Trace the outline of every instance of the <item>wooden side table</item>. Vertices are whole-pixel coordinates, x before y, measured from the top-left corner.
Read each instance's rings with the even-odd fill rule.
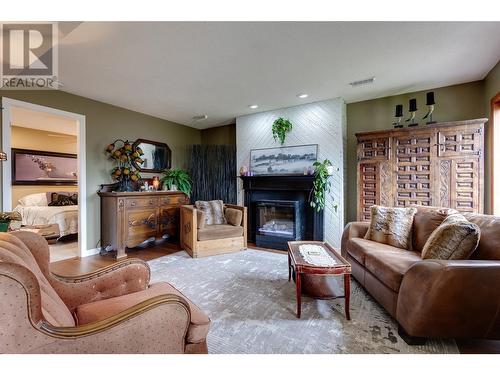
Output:
[[[337,298],[345,298],[345,311],[346,319],[350,320],[349,304],[350,294],[350,283],[351,265],[327,243],[319,241],[288,241],[288,260],[289,280],[290,282],[293,268],[295,275],[297,306],[297,318],[300,318],[301,312],[302,279],[304,275],[314,275],[319,277],[336,276],[343,276],[344,280],[344,295],[332,295],[328,297],[332,299]],[[318,266],[308,263],[299,251],[299,246],[307,244],[321,246],[335,260],[336,264],[332,266]],[[320,290],[319,294],[324,295]]]

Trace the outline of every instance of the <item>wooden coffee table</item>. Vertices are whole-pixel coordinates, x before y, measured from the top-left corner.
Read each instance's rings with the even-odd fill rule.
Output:
[[[320,285],[328,285],[328,284],[316,281],[320,278],[324,280],[328,276],[344,276],[344,295],[334,295],[329,291],[326,292],[328,298],[332,299],[337,298],[345,298],[345,311],[346,319],[350,320],[349,306],[350,290],[350,283],[351,265],[327,243],[319,241],[288,241],[288,258],[289,280],[290,282],[293,268],[295,273],[295,277],[297,301],[297,318],[301,317],[301,298],[303,285],[301,279],[304,278],[306,282],[313,283],[316,288]],[[335,265],[327,267],[323,266],[317,266],[306,262],[299,250],[299,246],[305,244],[318,245],[324,248],[332,258],[336,261]],[[318,298],[325,298],[325,292],[320,290]],[[313,293],[312,297],[315,297]]]

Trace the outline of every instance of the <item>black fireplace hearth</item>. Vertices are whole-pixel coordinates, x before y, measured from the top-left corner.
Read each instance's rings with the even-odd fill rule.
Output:
[[[323,212],[317,213],[309,204],[309,197],[313,182],[314,176],[242,176],[244,192],[244,203],[248,210],[248,240],[260,247],[287,250],[287,241],[300,240],[323,240]]]

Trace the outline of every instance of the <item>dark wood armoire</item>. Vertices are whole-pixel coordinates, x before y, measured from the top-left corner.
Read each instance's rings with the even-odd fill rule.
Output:
[[[364,132],[356,134],[358,142],[357,150],[358,204],[358,221],[370,220],[370,207],[375,204],[385,206],[404,207],[416,204],[421,205],[449,207],[464,212],[483,212],[484,190],[484,128],[487,118],[463,121],[448,122],[389,130]]]

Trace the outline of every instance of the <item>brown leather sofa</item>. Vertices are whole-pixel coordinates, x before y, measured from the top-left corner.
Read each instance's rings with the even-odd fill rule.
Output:
[[[150,284],[150,270],[146,262],[136,259],[126,259],[94,272],[76,277],[62,277],[52,274],[49,269],[49,251],[47,243],[41,236],[28,232],[13,232],[12,234],[0,233],[0,353],[207,353],[206,337],[209,329],[210,320],[201,310],[172,286],[165,282]]]
[[[341,249],[342,254],[352,266],[352,276],[398,321],[400,335],[409,343],[420,343],[423,338],[471,338],[500,339],[500,217],[478,214],[465,214],[468,220],[478,225],[481,231],[480,244],[469,260],[422,260],[420,253],[427,239],[432,232],[450,212],[450,210],[418,206],[418,211],[414,218],[412,236],[413,252],[364,239],[369,226],[369,222],[352,222],[347,225],[343,233]]]

